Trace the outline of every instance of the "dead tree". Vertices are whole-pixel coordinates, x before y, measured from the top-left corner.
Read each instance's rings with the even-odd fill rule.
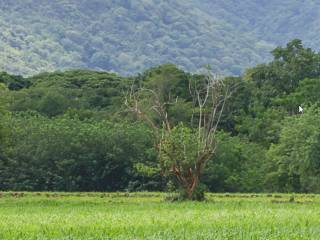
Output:
[[[168,92],[168,97],[164,98],[155,90],[141,87],[136,88],[133,86],[127,95],[125,102],[128,110],[134,113],[137,117],[150,125],[154,131],[157,141],[157,147],[160,159],[165,159],[165,164],[162,164],[164,173],[170,173],[174,175],[185,191],[188,199],[192,199],[194,191],[198,185],[200,177],[206,164],[214,156],[217,147],[216,136],[226,101],[231,94],[230,88],[224,85],[223,79],[209,73],[205,77],[204,81],[190,81],[189,86],[189,92],[192,99],[193,111],[188,132],[181,137],[178,133],[176,138],[171,138],[177,131],[178,125],[174,126],[171,122],[168,113],[169,107],[177,103],[178,96],[172,96]],[[191,139],[188,144],[182,145],[178,142],[183,142],[187,136]],[[184,156],[192,156],[192,159],[188,159]],[[183,161],[176,158],[184,158]]]

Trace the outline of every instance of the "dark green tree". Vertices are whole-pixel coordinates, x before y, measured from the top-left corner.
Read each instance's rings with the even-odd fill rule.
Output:
[[[268,153],[269,165],[268,173],[266,179],[269,189],[273,191],[316,192],[320,192],[320,163],[319,159],[320,147],[320,109],[316,106],[312,106],[303,114],[289,117],[285,120],[283,129],[281,131],[280,140],[278,144],[273,144]]]

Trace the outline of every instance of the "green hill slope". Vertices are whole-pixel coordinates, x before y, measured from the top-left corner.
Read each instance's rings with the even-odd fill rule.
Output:
[[[181,1],[173,0],[162,1],[158,0],[90,0],[17,0],[13,1],[3,0],[0,4],[0,70],[8,71],[17,74],[32,74],[43,71],[71,68],[85,68],[100,69],[118,72],[122,74],[131,74],[140,72],[149,67],[168,62],[174,63],[190,71],[194,71],[205,64],[210,64],[214,71],[224,74],[240,74],[244,68],[266,60],[270,57],[269,52],[275,45],[282,44],[295,37],[303,38],[307,44],[315,47],[320,42],[317,34],[319,15],[320,4],[310,0],[300,1],[240,1],[230,0],[226,1],[192,0]],[[306,29],[306,24],[311,26]]]

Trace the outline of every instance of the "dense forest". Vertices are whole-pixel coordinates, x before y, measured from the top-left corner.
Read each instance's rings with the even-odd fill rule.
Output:
[[[177,95],[178,104],[168,109],[172,121],[188,124],[190,113],[190,103],[188,83],[192,81],[200,81],[205,75],[185,72],[173,64],[163,64],[131,77],[122,77],[114,73],[84,70],[73,70],[43,73],[29,77],[8,74],[3,71],[0,75],[0,123],[0,190],[98,191],[116,191],[163,190],[170,189],[171,178],[164,177],[159,170],[158,156],[154,143],[154,136],[149,126],[125,111],[125,95],[135,83],[152,88],[161,85],[163,90]],[[301,40],[293,40],[284,47],[278,47],[272,51],[273,58],[271,62],[247,69],[241,77],[225,77],[224,85],[236,86],[235,90],[227,102],[218,128],[216,153],[208,163],[201,180],[208,190],[218,192],[320,192],[320,163],[319,159],[320,145],[320,110],[319,106],[320,80],[320,54],[303,46]],[[303,107],[304,112],[299,114],[299,106]]]
[[[74,68],[85,68],[115,72],[127,76],[140,73],[151,67],[170,62],[189,72],[194,72],[205,64],[209,64],[215,72],[226,75],[241,75],[246,68],[271,60],[270,52],[275,46],[282,45],[294,38],[302,39],[308,47],[318,48],[320,41],[319,34],[319,2],[312,0],[295,1],[289,0],[280,1],[276,0],[264,1],[260,0],[242,1],[231,0],[223,1],[197,0],[162,0],[90,0],[1,0],[0,5],[0,48],[1,54],[0,71],[29,76],[40,72]]]

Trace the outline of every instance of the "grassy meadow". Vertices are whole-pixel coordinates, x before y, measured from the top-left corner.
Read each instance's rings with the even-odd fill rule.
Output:
[[[43,240],[47,239],[66,240],[100,240],[104,239],[108,240],[146,239],[152,240],[159,239],[247,239],[320,239],[320,195],[296,195],[274,194],[207,194],[206,202],[165,202],[163,193],[0,193],[0,239],[14,239]]]

